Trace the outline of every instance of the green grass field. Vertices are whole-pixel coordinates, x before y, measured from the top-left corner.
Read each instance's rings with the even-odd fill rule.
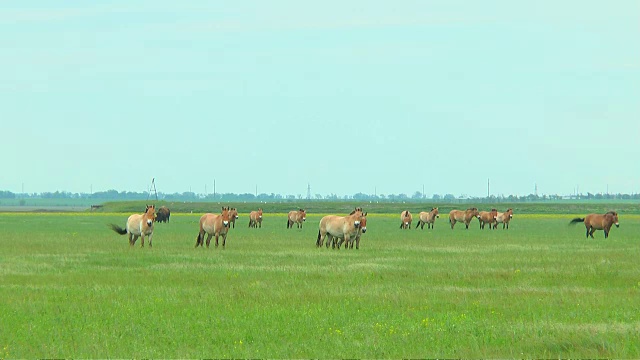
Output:
[[[639,215],[623,215],[607,241],[599,230],[595,239],[585,239],[584,225],[568,226],[569,215],[514,215],[510,230],[480,231],[476,219],[468,231],[459,223],[452,232],[443,213],[434,230],[399,230],[399,215],[370,214],[360,250],[315,248],[320,215],[310,214],[303,229],[286,230],[286,216],[266,214],[262,229],[247,229],[248,215],[243,213],[228,238],[226,248],[194,249],[199,215],[172,214],[170,224],[157,224],[152,248],[129,248],[126,237],[112,232],[106,224],[114,222],[123,227],[128,214],[0,214],[0,358],[203,358],[423,358],[427,357],[522,358],[640,358],[640,272]]]

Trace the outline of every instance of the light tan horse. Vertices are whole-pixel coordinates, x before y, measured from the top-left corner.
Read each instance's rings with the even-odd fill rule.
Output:
[[[348,215],[353,215],[357,213],[363,215],[360,221],[360,227],[358,228],[355,236],[353,236],[349,242],[345,244],[345,248],[353,248],[354,241],[356,244],[356,249],[359,249],[359,244],[362,233],[366,233],[366,224],[367,222],[366,213],[363,213],[363,209],[361,207],[357,207]],[[334,237],[327,233],[328,240],[327,241],[327,248],[331,243],[331,246],[340,248],[340,246],[344,241],[344,237]]]
[[[303,222],[306,221],[306,212],[304,209],[300,208],[299,210],[295,211],[296,210],[288,212],[287,228],[293,228],[293,224],[296,223],[298,228],[302,228]]]
[[[478,209],[474,207],[468,209],[464,211],[460,210],[454,210],[450,211],[449,216],[449,220],[452,230],[457,222],[464,222],[467,230],[472,219],[478,217]]]
[[[424,224],[427,224],[429,229],[433,228],[435,221],[436,218],[439,218],[439,212],[437,207],[433,207],[430,212],[420,212],[419,215],[419,219],[416,226],[416,230],[419,226],[422,230],[424,228]]]
[[[496,213],[496,220],[493,225],[493,228],[496,229],[499,223],[503,223],[503,229],[508,229],[509,227],[509,223],[513,216],[513,211],[511,207],[504,212],[505,213],[499,212]]]
[[[343,242],[349,244],[352,238],[354,239],[360,227],[362,218],[367,214],[360,211],[354,211],[352,214],[345,217],[334,215],[328,215],[322,218],[320,222],[316,245],[318,247],[322,247],[325,239],[329,235],[329,239],[327,242],[327,249],[331,243],[335,246],[336,239],[342,239],[337,245],[338,249]]]
[[[249,228],[254,228],[261,227],[263,212],[262,208],[260,208],[256,211],[251,211],[249,215],[250,220],[249,223]]]
[[[613,224],[617,227],[619,227],[618,217],[618,213],[614,211],[610,211],[604,214],[590,214],[582,218],[575,218],[569,222],[570,224],[574,224],[578,222],[584,222],[586,229],[586,237],[594,238],[593,235],[596,230],[604,230],[605,238],[608,238],[608,235]]]
[[[478,217],[480,226],[480,229],[484,229],[486,224],[489,224],[489,229],[493,229],[493,224],[496,220],[497,214],[497,209],[494,208],[490,210],[492,211],[481,211],[478,213]]]
[[[401,222],[400,229],[410,229],[412,221],[412,215],[409,210],[404,210],[406,211],[401,212]]]
[[[218,242],[219,236],[222,236],[223,242],[222,246],[224,248],[226,244],[226,240],[230,225],[229,207],[222,207],[222,211],[221,214],[217,214],[207,213],[201,216],[199,223],[199,232],[195,247],[203,246],[205,233],[207,233],[206,245],[209,249],[211,238],[215,235],[215,246],[218,247]]]
[[[229,220],[232,225],[234,225],[231,227],[235,228],[235,222],[239,217],[238,212],[236,208],[230,208],[229,211]]]
[[[152,247],[152,238],[154,227],[155,217],[156,219],[155,209],[154,205],[147,205],[145,213],[141,214],[134,214],[128,217],[127,223],[124,229],[114,224],[110,224],[111,229],[121,235],[129,234],[129,243],[132,248],[139,236],[141,239],[141,247],[144,247],[145,236],[149,235],[149,247]]]

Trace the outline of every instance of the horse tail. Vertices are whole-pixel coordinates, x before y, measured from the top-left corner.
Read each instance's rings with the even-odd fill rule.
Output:
[[[127,232],[127,230],[122,228],[117,225],[113,224],[109,224],[108,226],[114,231],[119,234],[121,235],[125,235]]]
[[[569,225],[572,225],[579,222],[584,222],[585,218],[575,218],[570,221]]]
[[[321,233],[319,229],[317,239],[316,246],[320,246]]]

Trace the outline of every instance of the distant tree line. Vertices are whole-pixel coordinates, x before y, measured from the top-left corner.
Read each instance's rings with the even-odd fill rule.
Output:
[[[272,193],[261,193],[257,195],[249,193],[238,194],[234,193],[198,194],[193,192],[173,193],[158,193],[158,200],[175,201],[216,201],[251,202],[262,201],[266,202],[275,201],[297,201],[301,200],[324,201],[356,200],[360,201],[395,202],[441,202],[445,203],[466,202],[485,202],[489,203],[504,202],[530,202],[572,200],[640,200],[640,194],[612,194],[592,193],[569,195],[541,195],[531,194],[524,196],[511,195],[505,196],[471,197],[464,195],[456,196],[452,194],[441,195],[437,194],[427,197],[417,190],[414,194],[408,195],[403,193],[395,194],[367,194],[361,193],[339,196],[335,194],[322,195],[317,193],[308,199],[300,194],[295,195],[289,194],[285,195]],[[155,199],[155,195],[147,192],[139,192],[109,190],[93,193],[75,193],[62,191],[35,193],[15,193],[8,191],[0,191],[0,199],[27,199],[31,198],[52,199],[85,199],[108,200],[138,200]]]

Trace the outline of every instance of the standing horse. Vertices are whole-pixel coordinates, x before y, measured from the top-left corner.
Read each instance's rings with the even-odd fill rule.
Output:
[[[608,235],[613,224],[617,227],[619,227],[618,217],[618,213],[614,211],[610,211],[604,214],[590,214],[582,218],[575,218],[571,220],[569,224],[574,224],[580,222],[584,222],[586,229],[586,237],[594,238],[593,234],[597,230],[604,230],[605,238],[608,238]]]
[[[110,224],[111,229],[121,235],[129,234],[129,243],[132,248],[139,236],[141,239],[141,247],[144,247],[145,234],[149,236],[149,247],[152,247],[152,237],[154,228],[155,216],[156,218],[154,205],[147,205],[145,213],[141,214],[134,214],[128,217],[127,223],[124,229],[114,224]]]
[[[259,208],[258,211],[251,211],[249,215],[250,220],[249,223],[249,228],[253,227],[254,228],[261,227],[263,212],[262,208]]]
[[[306,212],[304,209],[300,208],[299,210],[295,211],[296,210],[288,212],[287,228],[293,228],[293,224],[296,223],[298,228],[302,228],[303,222],[306,221]]]
[[[363,216],[360,221],[360,225],[357,230],[355,236],[351,237],[351,240],[345,244],[345,249],[350,247],[352,250],[355,239],[356,249],[359,249],[359,244],[362,233],[366,233],[366,227],[367,219],[366,217],[367,213],[363,213],[363,209],[360,207],[356,207],[349,215],[359,214]],[[335,249],[336,245],[339,249],[340,245],[344,242],[344,237],[334,237],[328,234],[327,247],[331,244]],[[338,244],[338,239],[340,241]]]
[[[493,224],[496,220],[497,214],[497,209],[493,208],[490,212],[484,211],[480,211],[478,214],[478,218],[480,226],[480,229],[484,229],[486,224],[488,223],[489,225],[489,229],[493,229]]]
[[[355,238],[360,227],[362,218],[366,216],[366,214],[359,211],[354,211],[352,214],[345,217],[333,215],[328,215],[322,218],[320,222],[316,245],[318,247],[322,247],[325,239],[329,235],[329,239],[327,242],[327,249],[332,242],[335,247],[337,239],[342,239],[337,245],[338,249],[343,242],[349,244],[352,238]]]
[[[215,234],[215,246],[218,247],[218,241],[220,234],[223,239],[223,249],[225,246],[230,224],[229,207],[222,207],[222,214],[205,213],[200,219],[199,224],[199,232],[195,247],[203,246],[205,233],[207,233],[206,245],[209,249],[211,239]]]
[[[410,229],[412,221],[412,215],[408,210],[404,210],[406,211],[401,212],[401,222],[400,229]]]
[[[468,209],[464,211],[458,210],[454,210],[450,211],[449,218],[450,224],[452,231],[456,222],[464,222],[467,230],[469,227],[469,225],[472,219],[478,216],[478,209],[474,207]]]
[[[498,224],[501,223],[503,224],[503,229],[508,229],[509,227],[509,223],[513,216],[513,211],[511,207],[504,212],[505,213],[499,212],[496,213],[496,219],[493,225],[493,228],[496,229]]]
[[[416,230],[419,226],[422,230],[424,228],[424,224],[427,224],[429,229],[433,228],[434,223],[436,218],[439,218],[439,214],[438,209],[437,207],[433,207],[430,212],[420,212],[419,215],[419,219],[416,226]]]
[[[229,222],[233,224],[233,228],[235,228],[235,220],[239,218],[237,209],[235,208],[230,208],[229,211]]]

